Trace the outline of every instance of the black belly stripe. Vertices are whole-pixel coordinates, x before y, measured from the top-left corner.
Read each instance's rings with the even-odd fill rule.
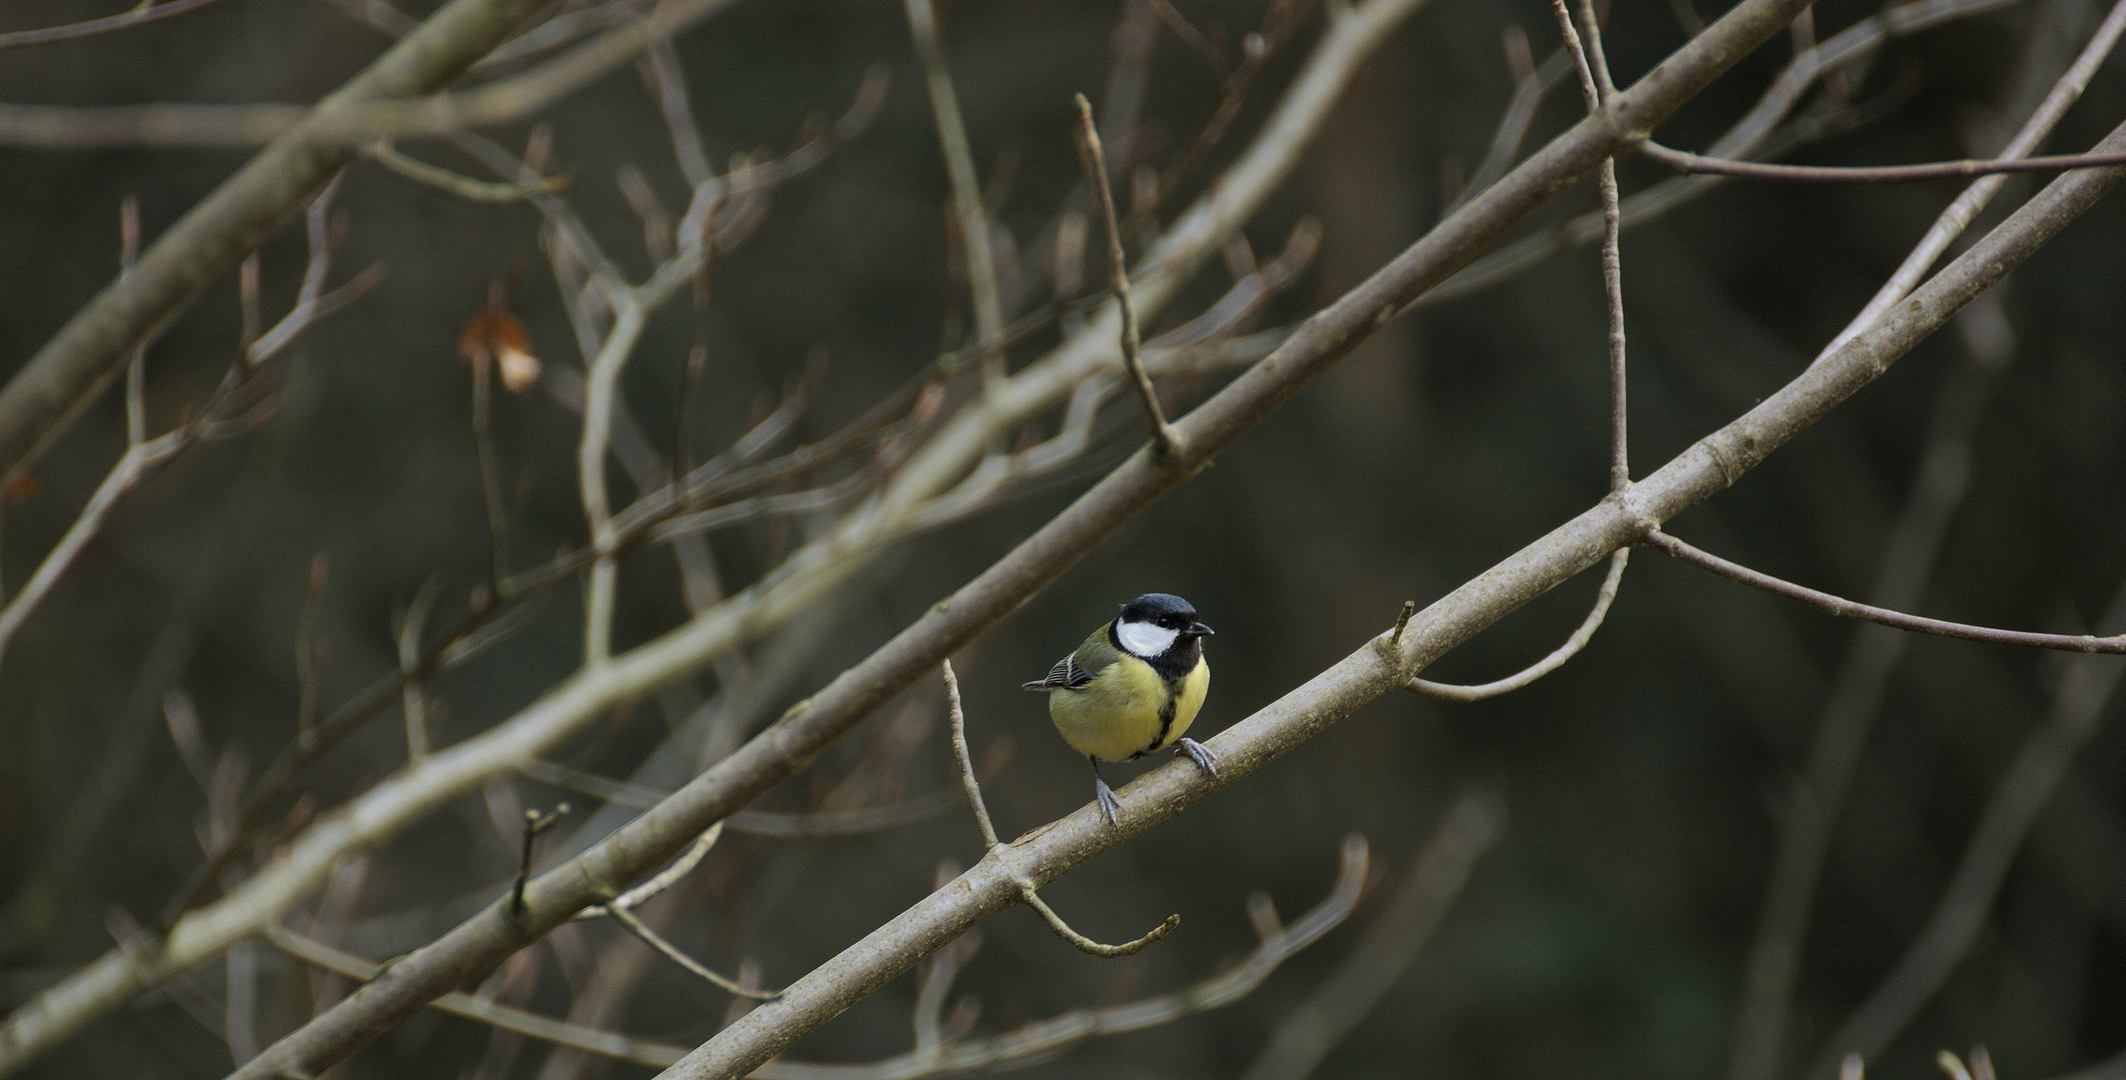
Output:
[[[1165,680],[1168,693],[1160,712],[1161,726],[1153,741],[1143,749],[1132,755],[1133,759],[1154,752],[1166,743],[1168,733],[1171,729],[1176,716],[1178,705],[1178,695],[1176,691],[1176,680]]]

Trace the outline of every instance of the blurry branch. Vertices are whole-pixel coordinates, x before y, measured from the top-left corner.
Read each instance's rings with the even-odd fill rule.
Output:
[[[1828,1078],[1839,1058],[1850,1053],[1871,1059],[1880,1053],[1935,993],[1978,936],[2024,838],[2072,765],[2076,754],[2098,730],[2104,711],[2126,670],[2126,662],[2102,657],[2079,657],[2067,667],[2055,691],[2052,709],[2044,724],[2030,734],[1997,785],[1928,924],[1866,1001],[1840,1026],[1807,1076]],[[2097,625],[2109,629],[2126,629],[2126,581]]]
[[[2007,6],[2019,0],[1915,0],[1859,22],[1790,61],[1752,109],[1708,149],[1708,155],[1732,160],[1748,155],[1773,156],[1838,128],[1845,114],[1840,110],[1803,118],[1782,127],[1780,123],[1816,82],[1872,57],[1887,38],[1909,35],[1955,19],[1972,17]],[[1503,282],[1567,250],[1596,242],[1604,234],[1601,214],[1588,213],[1507,244],[1460,269],[1454,277],[1415,302],[1427,306],[1456,300]],[[1700,176],[1671,178],[1635,193],[1621,203],[1622,227],[1628,229],[1656,219],[1726,181],[1722,177]]]
[[[1383,911],[1330,976],[1308,999],[1287,1010],[1241,1080],[1301,1080],[1312,1073],[1329,1051],[1360,1022],[1399,979],[1432,938],[1479,859],[1497,843],[1505,824],[1504,801],[1494,793],[1471,791],[1459,795],[1426,845],[1420,850]]]
[[[186,13],[207,6],[216,0],[171,0],[158,6],[147,0],[121,14],[55,27],[0,33],[0,50],[65,41],[126,28]]]
[[[577,1025],[497,1003],[491,999],[453,990],[428,1003],[435,1009],[561,1045],[636,1064],[657,1067],[665,1067],[683,1053],[682,1048]],[[299,960],[364,984],[387,972],[388,968],[290,930],[275,920],[262,924],[260,932],[274,947]]]
[[[948,789],[881,806],[796,813],[749,809],[736,812],[719,823],[737,832],[780,838],[801,838],[863,835],[926,820],[959,804],[961,792]],[[649,810],[671,794],[600,776],[554,762],[534,761],[520,766],[519,771],[529,778],[640,810]]]
[[[1960,193],[1856,318],[1818,356],[1828,354],[1891,307],[1909,292],[2007,181],[2005,175],[1981,179]],[[2020,128],[1996,156],[1996,160],[2011,160],[2026,155],[2044,139],[2082,93],[2091,78],[2117,44],[2122,30],[2126,28],[2126,3],[2115,3],[2079,54]]]
[[[1824,860],[1887,682],[1909,639],[1893,628],[1875,625],[1856,633],[1818,727],[1808,761],[1789,804],[1746,969],[1729,1069],[1729,1080],[1771,1080],[1781,1074],[1793,993]],[[2016,343],[1996,290],[1982,295],[1957,315],[1966,361],[1944,382],[1938,394],[1917,479],[1890,537],[1872,599],[1889,611],[1916,607],[1955,512],[1968,486],[1970,445],[1993,384],[2013,360]],[[1953,200],[1893,275],[1825,350],[1826,355],[1866,328],[1903,297],[2000,188],[2006,177],[1991,177],[1970,185]],[[2029,152],[2058,121],[2126,27],[2126,0],[2120,0],[2002,151],[2003,159]],[[2034,35],[2025,53],[2028,62],[2050,68],[2044,35]],[[2023,105],[2012,101],[2005,110],[2010,116]]]
[[[946,1040],[899,1056],[868,1064],[817,1064],[780,1058],[749,1073],[761,1080],[904,1080],[991,1067],[1048,1055],[1090,1038],[1149,1028],[1230,1004],[1255,990],[1282,962],[1342,923],[1359,901],[1367,875],[1367,851],[1363,840],[1354,836],[1344,843],[1338,880],[1326,899],[1289,926],[1277,926],[1273,918],[1256,920],[1263,939],[1248,956],[1229,970],[1176,992],[1107,1007],[1077,1010],[1021,1026],[1010,1032],[980,1039]],[[688,1049],[557,1020],[459,992],[449,992],[428,1003],[430,1007],[572,1048],[639,1065],[663,1069],[679,1061]],[[365,982],[383,973],[385,968],[269,922],[261,931],[275,947],[304,962]]]
[[[1189,459],[1164,466],[1139,453],[981,576],[648,813],[529,885],[525,917],[510,918],[507,904],[493,905],[392,966],[392,977],[343,1000],[248,1063],[240,1076],[320,1072],[456,985],[464,973],[491,966],[599,897],[596,882],[628,882],[649,874],[712,824],[799,769],[833,740],[1028,597],[1353,348],[1378,325],[1623,144],[1618,133],[1650,127],[1789,20],[1802,0],[1748,0],[1606,107],[1604,119],[1585,119],[1285,341],[1278,351],[1179,421]],[[318,820],[220,900],[184,915],[156,949],[112,951],[19,1009],[0,1030],[0,1070],[15,1068],[136,993],[227,947],[315,889],[342,854],[380,841],[463,793],[545,752],[615,704],[649,692],[800,611],[847,579],[909,524],[921,507],[979,462],[994,439],[1065,398],[1088,377],[1115,370],[1119,317],[1110,305],[1058,349],[964,406],[898,469],[888,487],[748,589],[658,638],[567,679],[507,721],[394,774]],[[1374,0],[1338,13],[1260,135],[1200,201],[1177,219],[1143,260],[1132,291],[1147,310],[1164,303],[1286,175],[1361,60],[1417,5],[1415,0]],[[734,1027],[750,1066],[914,961],[915,954],[886,949],[859,977],[834,981],[833,993],[763,1005]],[[2014,262],[2043,242],[2111,177],[2084,170],[2054,183],[2068,193],[2039,199],[2019,213]],[[1555,583],[1532,572],[1487,610],[1409,639],[1446,647]],[[1612,498],[1598,514],[1610,530],[1584,553],[1591,562],[1632,541],[1647,526]],[[1894,356],[1932,327],[1924,305],[1876,348]],[[1713,493],[1717,470],[1698,469],[1675,493],[1670,512]],[[1967,279],[1946,273],[1929,286],[1940,319],[1959,302],[1941,282]],[[1815,416],[1809,412],[1781,434],[1749,444],[1764,453]],[[806,1018],[762,1040],[762,1023],[792,1016]],[[1081,857],[1123,838],[1110,830],[1080,850]],[[1399,684],[1422,664],[1379,668]],[[1574,557],[1555,561],[1556,581],[1578,570]],[[1863,380],[1835,395],[1811,384],[1824,409]],[[1725,453],[1746,466],[1757,458],[1739,447]],[[1317,712],[1324,725],[1343,711]]]
[[[1249,32],[1243,39],[1243,60],[1222,82],[1219,99],[1206,119],[1192,136],[1177,160],[1158,176],[1158,195],[1161,199],[1187,181],[1238,116],[1246,95],[1271,62],[1321,4],[1321,0],[1276,0],[1266,9],[1261,29]],[[1158,209],[1158,200],[1133,212],[1129,231],[1134,232],[1140,218]],[[1346,16],[1349,9],[1340,6],[1331,9],[1331,24]]]
[[[980,367],[985,388],[1004,374],[1004,358],[997,346],[1004,336],[1004,314],[998,287],[990,230],[968,138],[952,79],[938,35],[935,16],[930,0],[904,0],[916,53],[924,71],[926,86],[957,212],[973,304],[977,344],[983,349]]]
[[[274,141],[149,246],[133,269],[78,311],[0,390],[0,483],[18,473],[120,372],[132,351],[152,338],[205,289],[273,232],[352,158],[353,148],[312,145],[308,122]],[[366,100],[429,92],[457,77],[537,6],[536,0],[452,0],[419,28],[320,104],[316,119],[327,119]]]
[[[1568,51],[1561,47],[1527,73],[1518,77],[1515,90],[1485,157],[1471,175],[1460,196],[1451,206],[1457,206],[1486,189],[1509,170],[1543,100],[1558,81],[1572,70],[1574,62]],[[1524,33],[1519,39],[1524,50],[1527,40]]]
[[[1140,355],[1140,327],[1130,291],[1127,263],[1105,161],[1090,102],[1080,93],[1076,98],[1080,122],[1077,134],[1077,144],[1082,164],[1095,199],[1107,244],[1110,285],[1120,316],[1120,348],[1125,370],[1144,410],[1152,442],[1161,454],[1177,459],[1183,451],[1160,406],[1157,393],[1145,371]]]
[[[1629,488],[1626,349],[1621,274],[1619,194],[1612,155],[1603,159],[1598,175],[1605,225],[1602,268],[1608,318],[1608,352],[1612,405],[1611,492],[1617,493]],[[1582,650],[1604,621],[1620,587],[1630,550],[1627,546],[1612,553],[1608,573],[1587,616],[1565,643],[1535,664],[1506,678],[1478,685],[1459,685],[1412,678],[1406,688],[1431,697],[1463,702],[1476,701],[1521,689],[1555,670]],[[1578,73],[1589,114],[1598,113],[1605,94],[1615,94],[1605,67],[1598,78],[1563,0],[1552,1],[1565,43],[1564,49]],[[1582,4],[1589,44],[1599,42],[1592,8]]]
[[[246,429],[254,384],[249,376],[256,365],[270,360],[307,328],[368,292],[381,280],[381,266],[371,266],[337,289],[319,295],[312,283],[322,283],[332,257],[333,243],[324,225],[335,183],[314,199],[309,213],[313,226],[303,293],[288,313],[263,335],[246,334],[230,371],[195,414],[159,437],[144,439],[145,411],[143,378],[130,372],[125,384],[128,446],[71,525],[20,589],[0,610],[0,654],[4,652],[12,637],[99,530],[105,517],[118,500],[200,439],[219,437]],[[140,367],[137,352],[130,365]]]
[[[1911,637],[1890,627],[1872,623],[1855,633],[1829,698],[1824,704],[1804,772],[1792,784],[1746,970],[1729,1067],[1729,1080],[1772,1080],[1782,1074],[1792,996],[1823,867],[1836,826],[1889,679]],[[1919,602],[1956,509],[1968,488],[1970,443],[1995,383],[2013,357],[2014,345],[1996,291],[1983,294],[1957,316],[1967,358],[1940,386],[1916,479],[1888,539],[1871,597],[1887,609],[1910,608]]]
[[[413,158],[397,150],[389,141],[380,140],[363,147],[362,154],[400,176],[470,201],[502,203],[525,200],[540,192],[550,193],[566,185],[564,180],[543,180],[534,184],[500,183],[475,179]]]
[[[231,105],[159,104],[128,106],[57,106],[0,104],[0,145],[69,149],[118,146],[243,146],[285,141],[319,151],[338,146],[341,158],[354,147],[379,140],[438,135],[521,120],[555,103],[725,5],[730,0],[666,0],[638,19],[622,22],[595,39],[530,70],[468,90],[425,96],[493,48],[500,37],[540,5],[508,5],[509,21],[475,43],[480,49],[445,77],[430,83],[392,85],[387,92],[349,96],[347,86],[316,106],[281,104]],[[422,39],[443,11],[401,40],[401,45]],[[490,0],[491,6],[504,7],[504,0]]]
[[[946,688],[955,760],[971,807],[984,841],[985,853],[997,852],[1002,847],[983,800],[966,739],[964,714],[957,680],[948,658],[940,663]],[[1140,938],[1118,945],[1103,945],[1076,931],[1039,897],[1033,882],[1023,879],[1017,882],[1021,900],[1041,915],[1055,933],[1083,952],[1105,958],[1117,958],[1132,955],[1164,938],[1178,926],[1179,916],[1174,914]]]
[[[780,993],[751,989],[728,977],[721,975],[694,959],[647,925],[628,908],[611,904],[606,911],[629,932],[679,966],[726,993],[751,1000],[773,1001]]]
[[[2097,654],[2126,654],[2126,633],[2104,636],[2046,634],[1998,629],[1926,618],[1852,601],[1767,575],[1711,554],[1656,529],[1644,534],[1640,542],[1688,563],[1761,590],[1810,605],[1836,616],[1861,619],[1900,629],[1989,644]]]
[[[1687,174],[1702,174],[1790,182],[1842,184],[1903,183],[1993,175],[2061,171],[2070,169],[2126,164],[2126,153],[2096,153],[1985,160],[1968,159],[1896,166],[1811,166],[1765,163],[1713,158],[1676,150],[1648,140],[1636,148],[1646,157]]]
[[[1215,779],[1182,762],[1155,769],[1118,793],[1130,809],[1116,829],[1092,806],[992,854],[947,889],[933,894],[791,986],[783,999],[745,1015],[666,1073],[672,1079],[741,1075],[913,965],[919,957],[1017,900],[1020,880],[1041,884],[1160,822],[1298,746],[1506,614],[1653,530],[1660,522],[1721,491],[1841,401],[1859,391],[2098,199],[2126,169],[2070,173],[2054,182],[1920,289],[1895,313],[1734,421],[1621,493],[1617,493],[1465,584],[1407,622],[1393,651],[1379,647],[1385,634],[1209,742],[1222,767]],[[1355,344],[1379,312],[1399,306],[1450,268],[1426,257],[1504,196],[1565,160],[1584,173],[1621,144],[1610,132],[1632,130],[1637,112],[1669,74],[1689,69],[1699,48],[1729,56],[1734,35],[1771,35],[1797,9],[1744,3],[1604,108],[1605,118],[1585,121],[1311,321],[1257,369],[1182,419],[1192,453],[1207,452],[1261,407],[1243,401],[1248,389],[1325,359],[1324,354]],[[1075,540],[1085,518],[1115,503],[1132,506],[1160,469],[1142,451],[950,602],[947,610],[963,608],[977,591],[1038,553]],[[2105,148],[2126,147],[2126,125],[2107,138]],[[903,635],[918,633],[943,614],[935,612]],[[849,675],[870,675],[868,662]]]

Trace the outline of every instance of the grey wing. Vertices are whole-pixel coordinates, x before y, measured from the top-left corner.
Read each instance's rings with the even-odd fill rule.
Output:
[[[1092,681],[1096,673],[1076,666],[1073,653],[1057,662],[1043,680],[1021,684],[1023,688],[1032,691],[1049,691],[1059,689],[1077,689]]]

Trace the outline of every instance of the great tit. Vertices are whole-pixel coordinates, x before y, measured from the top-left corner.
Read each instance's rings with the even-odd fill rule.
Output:
[[[1175,744],[1210,775],[1218,775],[1215,756],[1199,742],[1183,737],[1205,700],[1209,675],[1200,640],[1215,633],[1196,619],[1196,610],[1180,596],[1150,592],[1128,603],[1114,620],[1096,629],[1075,651],[1054,665],[1045,679],[1023,684],[1025,690],[1049,693],[1050,717],[1068,745],[1092,761],[1097,801],[1111,822],[1117,825],[1119,808],[1115,795],[1099,773],[1099,762],[1135,759]]]

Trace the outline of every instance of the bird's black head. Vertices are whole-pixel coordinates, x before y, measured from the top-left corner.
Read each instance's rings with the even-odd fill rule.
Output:
[[[1172,594],[1150,593],[1139,597],[1125,606],[1113,625],[1113,637],[1118,645],[1134,655],[1147,660],[1163,657],[1192,668],[1200,652],[1200,639],[1215,632],[1196,620],[1196,610],[1185,600]]]

